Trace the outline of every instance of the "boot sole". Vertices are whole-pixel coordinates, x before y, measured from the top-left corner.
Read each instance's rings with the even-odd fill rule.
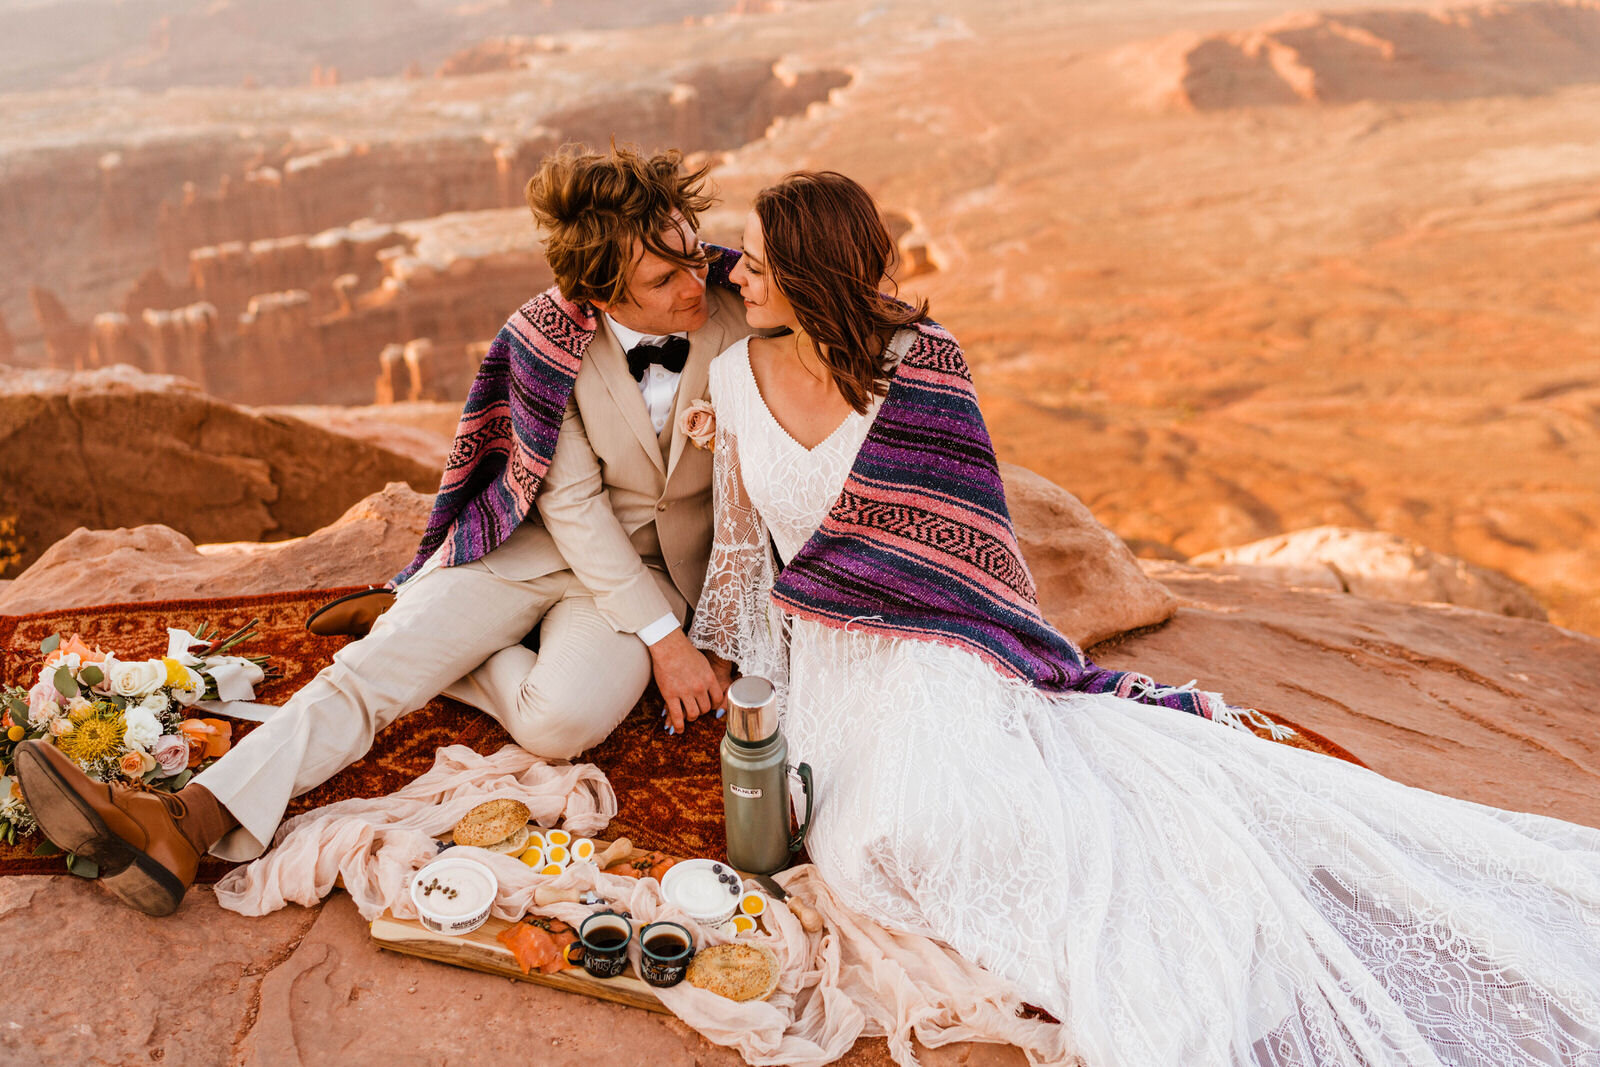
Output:
[[[56,846],[97,863],[102,873],[98,880],[127,905],[152,916],[167,916],[179,908],[186,886],[164,866],[110,831],[102,819],[58,774],[53,766],[33,754],[26,746],[20,746],[15,757],[18,783],[43,835]]]

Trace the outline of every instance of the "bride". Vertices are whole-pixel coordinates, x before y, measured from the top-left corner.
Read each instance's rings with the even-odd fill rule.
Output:
[[[797,173],[757,196],[731,277],[744,294],[750,326],[788,332],[739,342],[712,363],[717,542],[691,635],[705,651],[779,684],[792,758],[812,764],[819,794],[808,848],[821,875],[848,905],[884,924],[936,938],[1014,984],[1024,998],[1055,1014],[1089,1065],[1600,1065],[1600,831],[1536,815],[1506,812],[1404,786],[1342,761],[1256,738],[1216,695],[1159,687],[1143,676],[1096,668],[1043,620],[1010,524],[994,456],[958,345],[924,313],[879,295],[893,244],[862,187],[837,173]]]

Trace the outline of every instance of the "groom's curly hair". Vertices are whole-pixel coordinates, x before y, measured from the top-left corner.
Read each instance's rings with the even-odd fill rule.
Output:
[[[662,258],[693,269],[704,265],[704,255],[695,247],[686,255],[663,241],[663,235],[676,229],[679,215],[696,231],[700,214],[716,202],[704,191],[709,164],[686,169],[681,152],[669,150],[647,155],[632,147],[612,144],[608,153],[595,152],[571,143],[546,158],[526,186],[526,198],[536,222],[544,232],[545,253],[557,285],[565,298],[577,302],[621,303],[625,300],[635,251],[640,247]]]

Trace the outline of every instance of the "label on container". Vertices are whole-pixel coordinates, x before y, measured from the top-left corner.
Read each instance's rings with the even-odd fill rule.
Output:
[[[763,795],[763,791],[759,788],[749,788],[736,785],[730,784],[729,789],[737,796],[750,799],[759,798]]]

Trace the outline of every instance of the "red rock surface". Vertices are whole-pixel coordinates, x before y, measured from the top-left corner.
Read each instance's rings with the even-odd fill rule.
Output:
[[[0,583],[0,614],[26,614],[76,606],[259,593],[384,583],[412,559],[424,529],[433,497],[419,494],[404,483],[393,483],[355,504],[335,522],[307,536],[283,541],[196,544],[179,532],[161,524],[114,530],[79,529],[55,544],[15,580]]]
[[[333,521],[356,501],[396,480],[430,493],[438,487],[439,471],[374,445],[286,417],[261,415],[208,397],[176,378],[145,375],[120,367],[73,376],[55,372],[0,371],[0,516],[16,516],[25,545],[22,567],[78,527],[103,528],[162,522],[194,541],[269,540],[308,534]]]
[[[1477,802],[1600,826],[1600,640],[1538,622],[1441,605],[1406,605],[1333,593],[1297,591],[1153,560],[1145,568],[1180,599],[1180,609],[1166,625],[1105,643],[1092,651],[1097,663],[1134,668],[1177,684],[1195,677],[1202,688],[1220,690],[1230,702],[1281,714],[1337,742],[1375,770],[1399,781]]]
[[[10,1029],[0,1030],[0,1050],[14,1061],[312,1063],[443,1061],[467,1053],[481,1063],[654,1062],[689,1065],[739,1062],[671,1019],[384,952],[371,947],[364,924],[342,893],[317,910],[290,909],[255,920],[218,910],[208,890],[193,891],[176,916],[162,921],[135,916],[83,881],[62,876],[0,879],[0,965],[8,976]],[[1343,595],[1298,592],[1158,562],[1150,565],[1184,605],[1169,623],[1093,650],[1101,663],[1142,668],[1163,679],[1196,676],[1239,700],[1288,715],[1340,742],[1382,773],[1451,795],[1600,825],[1596,706],[1600,706],[1600,642],[1541,623],[1451,608],[1394,604]],[[986,1046],[955,1046],[925,1053],[927,1065],[1021,1063],[1017,1051]],[[889,1061],[881,1041],[865,1041],[841,1063],[879,1067]],[[84,951],[107,943],[116,951]]]
[[[1191,557],[1191,565],[1245,574],[1255,579],[1287,585],[1338,590],[1360,596],[1396,601],[1446,603],[1494,613],[1546,621],[1547,613],[1529,589],[1501,574],[1431,550],[1393,534],[1337,527],[1318,527]]]

